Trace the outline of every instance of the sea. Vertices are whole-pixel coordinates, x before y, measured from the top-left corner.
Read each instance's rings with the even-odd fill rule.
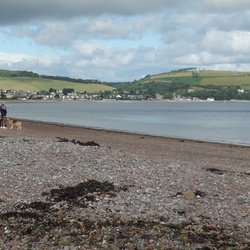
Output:
[[[153,102],[136,101],[138,102],[116,101],[102,101],[98,102],[90,101],[85,101],[81,102],[40,102],[10,103],[8,110],[8,116],[15,118],[53,123],[59,124],[72,125],[83,127],[135,133],[149,135],[206,141],[250,146],[250,102]]]

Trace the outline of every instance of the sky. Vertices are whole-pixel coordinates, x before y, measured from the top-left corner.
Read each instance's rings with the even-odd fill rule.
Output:
[[[250,0],[110,0],[45,0],[41,1],[27,0],[0,0],[0,69],[32,71],[39,74],[63,76],[85,79],[94,79],[111,82],[123,82],[137,80],[149,74],[156,74],[193,66],[198,69],[240,71],[250,71]]]

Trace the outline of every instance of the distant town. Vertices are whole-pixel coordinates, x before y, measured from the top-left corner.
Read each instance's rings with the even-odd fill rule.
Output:
[[[35,92],[36,91],[26,91],[4,90],[1,91],[1,99],[22,100],[24,101],[29,100],[42,100],[75,101],[98,100],[163,100],[167,100],[160,94],[155,94],[155,97],[151,96],[149,98],[148,94],[142,95],[144,94],[138,93],[131,94],[127,91],[122,92],[117,90],[112,91],[96,92],[77,92],[71,89],[67,91],[67,90],[55,90]],[[185,97],[178,95],[174,94],[171,100],[176,101],[203,101],[197,97]],[[214,98],[207,98],[207,101],[214,101]]]

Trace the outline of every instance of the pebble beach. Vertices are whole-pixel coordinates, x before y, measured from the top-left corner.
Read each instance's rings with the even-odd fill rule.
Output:
[[[0,172],[0,245],[1,249],[249,249],[250,242],[250,147],[153,136],[110,131],[22,120],[22,129],[0,129]]]

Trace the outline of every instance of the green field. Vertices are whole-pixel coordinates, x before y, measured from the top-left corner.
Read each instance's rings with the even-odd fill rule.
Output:
[[[203,86],[204,85],[238,85],[236,86],[250,85],[250,77],[237,77],[234,76],[230,77],[219,77],[207,78],[203,78],[201,82]]]
[[[45,90],[47,91],[51,88],[59,90],[63,90],[65,88],[72,88],[76,91],[82,91],[93,92],[113,90],[114,88],[106,85],[100,84],[92,84],[94,83],[87,84],[81,83],[77,83],[66,81],[57,80],[40,78],[28,77],[0,77],[0,89],[5,90],[10,90],[10,89],[18,91],[34,91],[39,92],[37,91]]]
[[[219,71],[205,70],[200,71],[195,71],[198,75],[197,77],[193,77],[193,73],[191,71],[185,72],[172,72],[153,75],[148,76],[140,80],[140,83],[159,82],[182,82],[187,83],[194,86],[204,86],[208,85],[223,86],[239,86],[246,89],[250,89],[250,72],[224,71]]]
[[[151,79],[157,79],[168,78],[183,77],[192,77],[192,72],[177,72],[179,73],[175,72],[173,73],[171,72],[167,73],[165,73],[154,75],[151,76]]]

